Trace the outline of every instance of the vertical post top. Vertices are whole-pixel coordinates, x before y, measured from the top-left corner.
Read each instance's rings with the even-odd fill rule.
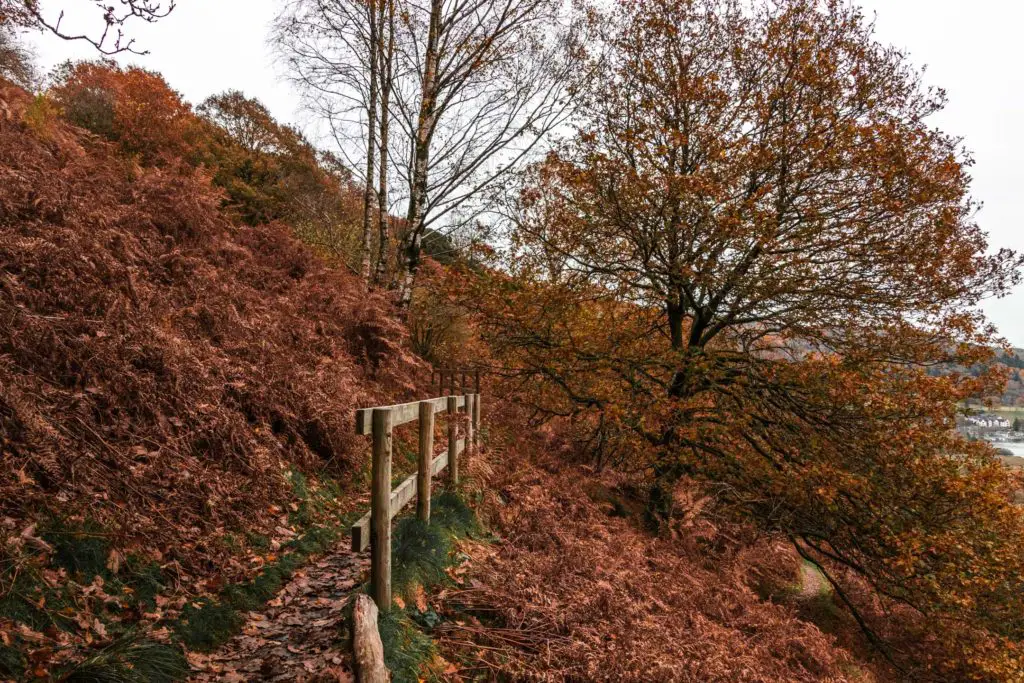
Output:
[[[392,428],[393,419],[392,421],[393,408],[389,407],[384,407],[380,408],[374,408],[372,412],[372,423],[375,432],[378,427],[390,431]]]

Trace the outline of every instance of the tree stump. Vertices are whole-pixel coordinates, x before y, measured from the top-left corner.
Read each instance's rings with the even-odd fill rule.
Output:
[[[378,609],[372,598],[365,594],[356,595],[353,616],[353,647],[357,682],[362,683],[387,683],[390,679],[390,674],[384,663],[384,651],[378,628]]]

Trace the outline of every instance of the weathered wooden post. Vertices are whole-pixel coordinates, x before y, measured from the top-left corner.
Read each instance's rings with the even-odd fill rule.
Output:
[[[461,394],[467,394],[467,374],[465,370],[461,371]]]
[[[480,394],[480,370],[476,369],[474,373],[474,378],[475,380],[474,385],[474,391],[476,394]]]
[[[383,648],[378,626],[378,608],[370,597],[364,594],[360,594],[355,597],[353,616],[353,650],[356,674],[360,683],[387,683],[391,678],[385,664]]]
[[[371,594],[379,609],[386,611],[390,609],[391,601],[391,524],[390,507],[391,485],[392,431],[392,413],[390,408],[376,408],[372,414],[372,433],[373,451],[372,458],[370,535],[371,551]]]
[[[448,425],[448,462],[450,483],[456,486],[459,482],[458,458],[457,443],[458,431],[457,427],[458,423],[458,416],[457,397],[450,395],[447,399]]]
[[[481,395],[478,393],[474,394],[473,409],[471,415],[471,420],[473,427],[473,432],[475,440],[474,446],[479,453],[480,448],[481,434],[480,435],[481,412]]]
[[[417,510],[418,518],[425,522],[429,522],[430,514],[434,424],[434,405],[432,401],[420,401],[419,406],[419,449],[417,491]]]
[[[464,397],[466,401],[465,410],[467,418],[465,442],[465,451],[466,457],[465,462],[468,463],[475,443],[474,438],[474,426],[472,418],[474,411],[475,394],[468,394]]]

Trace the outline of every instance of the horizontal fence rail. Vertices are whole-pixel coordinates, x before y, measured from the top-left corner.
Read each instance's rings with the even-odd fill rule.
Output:
[[[391,602],[391,521],[412,499],[417,499],[417,516],[424,521],[429,521],[432,478],[447,468],[450,483],[459,484],[461,454],[468,456],[479,448],[481,402],[479,394],[470,393],[459,396],[451,395],[400,404],[356,410],[356,434],[372,436],[371,510],[351,527],[352,550],[362,552],[369,546],[371,554],[371,595],[380,609],[389,609]],[[419,443],[417,473],[406,478],[395,488],[391,490],[393,428],[419,420]],[[435,456],[433,452],[434,415],[448,413],[447,429],[448,443],[446,452]],[[466,418],[463,437],[459,438],[460,415]]]
[[[418,471],[406,479],[391,492],[390,501],[390,518],[397,516],[406,505],[418,496],[417,485],[419,477]],[[351,529],[351,546],[353,551],[358,552],[365,551],[370,544],[370,531],[371,511],[354,523]],[[431,460],[431,477],[435,476],[445,469],[447,465],[448,454],[446,452]],[[457,443],[456,451],[460,454],[464,449],[465,440],[461,439]]]

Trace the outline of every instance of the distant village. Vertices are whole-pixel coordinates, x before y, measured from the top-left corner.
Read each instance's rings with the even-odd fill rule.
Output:
[[[971,439],[978,439],[992,442],[998,445],[1019,442],[1024,443],[1024,421],[1019,417],[1009,417],[991,412],[978,412],[980,413],[963,415],[957,418],[957,430],[965,436]]]

